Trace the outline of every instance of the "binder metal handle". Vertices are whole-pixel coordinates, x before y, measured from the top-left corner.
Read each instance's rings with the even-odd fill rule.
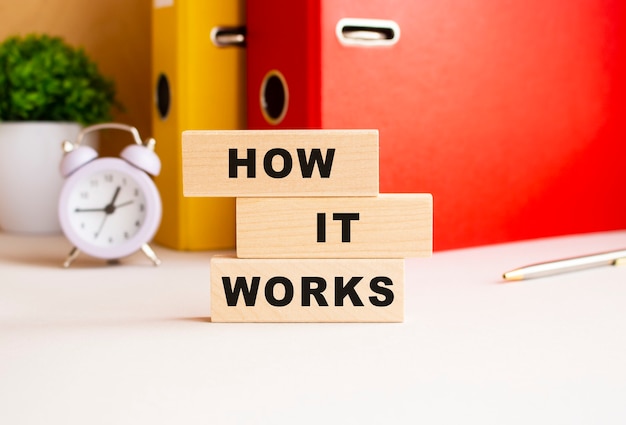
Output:
[[[400,35],[400,26],[394,21],[390,20],[372,19],[350,18],[344,18],[339,20],[336,26],[336,35],[340,43],[347,46],[360,46],[364,47],[373,46],[390,46],[395,44],[399,41]]]
[[[242,47],[246,47],[246,27],[214,27],[211,31],[210,36],[211,40],[215,46],[220,47],[238,46]]]

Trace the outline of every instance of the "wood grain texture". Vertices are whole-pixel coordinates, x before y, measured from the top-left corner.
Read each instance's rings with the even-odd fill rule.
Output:
[[[232,257],[213,257],[211,261],[211,321],[216,322],[402,322],[404,312],[404,260],[398,259],[365,260],[361,259],[304,259],[300,260],[278,259],[239,259]],[[237,293],[238,287],[252,289],[248,294],[246,303],[243,290]]]
[[[221,196],[226,197],[249,196],[374,196],[378,194],[379,163],[378,158],[378,130],[235,130],[231,131],[183,131],[183,190],[185,196]],[[300,155],[303,151],[307,162],[311,163],[312,149],[319,149],[321,159],[329,164],[329,151],[334,150],[331,166],[327,176],[324,176],[317,162],[308,177],[304,177]],[[254,149],[254,178],[248,175],[249,168],[242,165],[236,167],[237,177],[229,177],[229,149],[237,149],[237,159],[248,159],[248,149]],[[286,156],[290,157],[291,167],[285,168]]]
[[[428,194],[382,194],[376,197],[362,197],[272,198],[237,198],[237,256],[241,258],[397,258],[430,256],[432,252],[432,227],[433,217],[432,196]]]

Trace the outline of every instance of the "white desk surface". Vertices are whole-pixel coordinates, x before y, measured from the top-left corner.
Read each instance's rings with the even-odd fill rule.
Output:
[[[60,267],[70,246],[62,237],[25,237],[0,233],[0,424],[170,424],[423,424],[626,424],[626,267],[607,267],[516,283],[501,283],[501,272],[529,263],[626,247],[626,231],[557,238],[437,253],[430,259],[407,259],[405,324],[225,324],[209,323],[209,253],[182,253],[155,247],[164,262],[158,269],[139,253],[113,267],[82,255],[69,270]]]

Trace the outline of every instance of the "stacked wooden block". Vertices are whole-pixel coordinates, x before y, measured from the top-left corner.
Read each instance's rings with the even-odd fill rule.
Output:
[[[235,257],[213,257],[211,261],[211,318],[215,322],[401,322],[404,315],[404,257],[430,256],[432,252],[432,196],[428,194],[379,194],[378,132],[373,130],[235,130],[231,131],[187,131],[183,133],[183,183],[185,196],[236,197],[237,248]]]

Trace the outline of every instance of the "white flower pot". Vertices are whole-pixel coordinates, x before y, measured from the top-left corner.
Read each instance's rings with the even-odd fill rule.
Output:
[[[3,231],[15,233],[48,234],[59,234],[61,230],[58,217],[57,206],[63,180],[59,171],[59,167],[63,152],[61,145],[64,139],[74,141],[82,128],[78,123],[56,122],[27,122],[0,122],[0,227]],[[92,146],[96,141],[89,141]]]

